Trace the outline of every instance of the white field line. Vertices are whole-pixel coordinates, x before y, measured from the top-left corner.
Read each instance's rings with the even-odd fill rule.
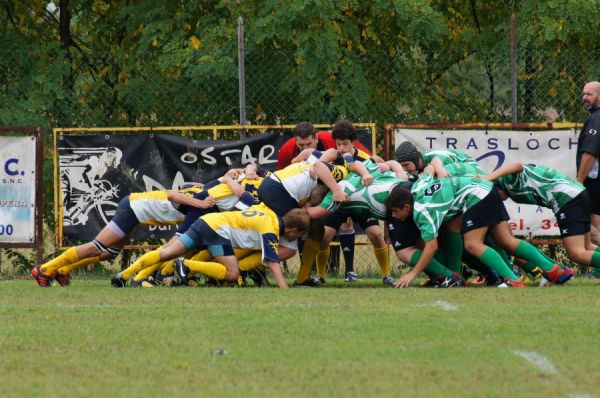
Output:
[[[540,373],[548,375],[554,375],[558,373],[556,368],[552,362],[547,358],[536,352],[532,351],[523,351],[515,350],[512,352],[516,355],[521,357],[533,365],[537,367]]]
[[[449,311],[457,311],[458,309],[459,308],[455,305],[443,300],[437,300],[433,305],[433,306],[441,308],[442,310]]]

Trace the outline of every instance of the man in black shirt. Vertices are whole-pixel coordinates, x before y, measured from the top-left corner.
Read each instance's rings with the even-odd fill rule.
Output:
[[[591,199],[592,209],[592,216],[591,221],[592,227],[592,238],[596,244],[600,243],[600,179],[599,168],[600,146],[600,82],[596,81],[585,83],[582,94],[582,98],[585,108],[590,111],[590,116],[586,120],[579,136],[578,142],[576,162],[577,168],[577,180],[585,186],[589,192]]]

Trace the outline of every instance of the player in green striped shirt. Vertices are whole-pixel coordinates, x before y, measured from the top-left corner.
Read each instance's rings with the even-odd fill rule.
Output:
[[[491,181],[496,181],[503,199],[509,198],[518,203],[531,204],[552,209],[554,213],[560,229],[560,234],[568,255],[574,261],[589,266],[600,271],[600,249],[591,242],[590,227],[590,217],[591,207],[589,194],[582,184],[554,169],[545,166],[516,162],[504,166],[498,169],[485,178]],[[572,275],[572,271],[566,271]]]
[[[479,170],[479,174],[485,174],[485,172],[473,158],[466,154],[457,150],[445,149],[437,149],[421,152],[417,148],[412,142],[405,141],[398,146],[395,152],[395,158],[401,165],[406,172],[415,175],[423,171],[426,166],[431,165],[435,171],[434,175],[441,179],[449,176],[448,172],[443,166],[453,164],[467,164]]]
[[[397,186],[391,193],[386,206],[393,218],[401,220],[413,217],[425,243],[422,255],[413,269],[396,282],[396,287],[406,287],[430,262],[438,248],[437,237],[443,222],[450,231],[462,232],[464,239],[464,246],[466,250],[498,273],[505,280],[502,286],[525,287],[523,283],[505,263],[496,251],[484,244],[485,235],[489,232],[499,246],[517,256],[533,262],[540,261],[544,258],[533,246],[512,236],[507,221],[509,217],[499,196],[489,181],[468,177],[457,177],[438,179],[433,176],[434,172],[433,166],[427,166],[422,177],[414,184],[410,192]],[[565,273],[558,266],[546,272],[546,276],[552,283]]]

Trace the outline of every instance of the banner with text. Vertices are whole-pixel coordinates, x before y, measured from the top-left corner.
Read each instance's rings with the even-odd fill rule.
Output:
[[[564,130],[534,131],[472,130],[396,129],[394,133],[396,146],[405,141],[412,141],[420,150],[427,151],[433,149],[445,148],[458,150],[467,154],[476,159],[485,170],[492,171],[505,164],[517,161],[544,165],[555,169],[575,179],[576,171],[575,163],[577,144],[577,133],[574,129]],[[513,231],[516,235],[553,236],[559,235],[559,231],[552,211],[538,206],[517,204],[507,199],[505,203],[511,219],[510,224]]]
[[[36,176],[35,172],[36,158],[36,138],[31,136],[23,137],[12,137],[0,136],[0,242],[21,243],[33,243],[35,235],[35,182]]]
[[[290,137],[272,132],[240,141],[194,140],[168,134],[145,133],[137,134],[61,135],[58,141],[59,167],[63,208],[63,230],[65,239],[82,240],[91,240],[114,216],[119,200],[133,192],[157,190],[178,189],[183,182],[191,181],[206,182],[219,177],[232,167],[241,167],[252,162],[259,164],[270,170],[276,168],[278,148]],[[142,240],[171,237],[175,230],[176,226],[137,228],[133,238]]]

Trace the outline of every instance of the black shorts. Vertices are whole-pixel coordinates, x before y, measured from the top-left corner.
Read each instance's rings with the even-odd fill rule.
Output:
[[[364,230],[372,226],[379,225],[379,221],[375,218],[364,215],[359,214],[342,208],[329,215],[324,218],[323,223],[326,226],[338,230],[342,224],[346,222],[348,217],[349,217]]]
[[[560,231],[561,238],[569,237],[570,236],[583,235],[590,231],[591,219],[591,205],[590,196],[588,192],[585,190],[571,200],[560,209],[555,215]]]
[[[207,248],[214,257],[225,256],[231,256],[235,254],[230,240],[223,237],[217,233],[202,219],[197,219],[188,229],[186,233],[180,236],[180,239],[187,249],[197,248],[199,251]]]
[[[590,200],[591,208],[591,214],[595,214],[600,215],[600,179],[589,179],[589,178],[584,181],[584,184],[583,184],[588,191]]]
[[[397,251],[410,247],[416,246],[418,241],[421,237],[420,232],[412,217],[410,217],[403,221],[391,218],[387,219],[388,236],[395,251]]]
[[[300,207],[298,203],[289,193],[285,188],[282,183],[270,177],[268,177],[263,180],[258,189],[258,199],[275,212],[278,216],[282,217],[291,210]]]
[[[110,221],[115,223],[121,231],[127,235],[129,235],[136,226],[140,224],[140,223],[131,207],[130,202],[129,195],[120,200],[116,210],[115,215]]]
[[[500,222],[509,220],[510,218],[502,200],[501,199],[497,190],[493,188],[488,195],[478,203],[467,210],[463,215],[463,219],[461,232],[464,233],[480,228],[499,224]]]

